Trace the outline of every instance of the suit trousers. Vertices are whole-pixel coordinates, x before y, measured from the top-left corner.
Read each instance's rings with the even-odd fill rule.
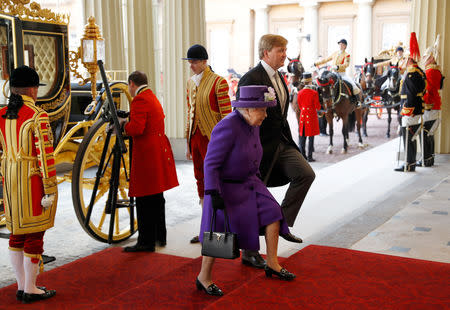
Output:
[[[407,160],[406,164],[409,166],[417,164],[416,163],[417,147],[417,143],[415,139],[413,142],[412,138],[414,134],[418,129],[420,125],[410,125],[409,128],[408,136],[406,139],[406,128],[408,127],[401,127],[401,133],[403,137],[403,140],[405,151],[407,147],[407,152],[406,156]]]
[[[434,157],[434,135],[432,135],[428,136],[428,132],[431,128],[436,120],[432,120],[424,122],[424,141],[423,145],[424,151],[424,157],[425,163],[423,164],[427,165],[432,164],[432,161]]]
[[[167,235],[165,219],[165,200],[162,192],[154,195],[143,196],[141,197],[136,197],[136,204],[138,227],[139,236],[137,242],[140,245],[154,247],[156,241],[166,242],[166,235]]]
[[[282,203],[281,206],[284,217],[289,227],[293,226],[298,213],[307,193],[315,178],[315,173],[309,164],[299,151],[293,146],[282,141],[279,146],[278,157],[272,169],[280,171],[291,181]]]

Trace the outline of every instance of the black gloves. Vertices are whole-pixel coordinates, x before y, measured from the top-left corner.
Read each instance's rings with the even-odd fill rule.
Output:
[[[213,193],[215,194],[211,194],[212,206],[214,210],[221,210],[225,208],[224,200],[223,199],[219,193]]]

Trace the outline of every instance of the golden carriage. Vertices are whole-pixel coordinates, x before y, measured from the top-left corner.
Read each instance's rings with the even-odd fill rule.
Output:
[[[59,184],[65,181],[72,182],[72,200],[77,217],[84,230],[95,239],[105,242],[119,242],[129,237],[136,231],[137,225],[133,215],[132,201],[128,199],[128,173],[130,163],[128,153],[122,155],[120,162],[119,176],[114,189],[115,203],[112,213],[110,208],[111,198],[112,152],[117,136],[106,133],[106,126],[111,120],[107,114],[108,99],[103,84],[96,82],[97,67],[94,59],[90,64],[83,63],[91,74],[90,78],[84,80],[82,84],[90,80],[90,84],[82,86],[70,83],[70,71],[74,72],[76,76],[81,77],[77,69],[83,52],[88,53],[89,43],[95,47],[95,40],[102,39],[92,17],[89,21],[83,39],[89,39],[83,50],[83,44],[77,52],[68,52],[68,16],[56,14],[29,0],[0,0],[0,88],[0,106],[7,105],[9,74],[14,68],[24,64],[35,68],[45,86],[39,88],[37,105],[48,112],[54,138],[54,151],[57,167]],[[108,84],[115,106],[127,110],[131,97],[125,82],[116,81]],[[4,208],[0,208],[0,225],[5,224]],[[59,172],[68,163],[71,171]],[[86,220],[89,204],[92,210]],[[107,159],[101,163],[102,156]],[[93,52],[96,57],[97,50]]]

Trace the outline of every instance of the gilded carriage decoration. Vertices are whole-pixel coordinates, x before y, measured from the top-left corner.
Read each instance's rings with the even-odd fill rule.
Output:
[[[119,167],[114,170],[109,159],[101,161],[102,157],[110,158],[117,138],[105,131],[106,126],[111,120],[111,108],[108,109],[108,101],[103,83],[97,81],[96,75],[98,71],[97,60],[104,57],[104,41],[93,17],[90,17],[78,51],[69,53],[68,42],[68,16],[54,13],[29,0],[0,0],[0,88],[0,108],[8,103],[9,89],[8,82],[11,71],[18,66],[25,65],[35,68],[44,86],[39,87],[37,105],[48,112],[53,133],[56,165],[71,165],[72,169],[58,175],[58,183],[68,181],[72,183],[72,199],[76,215],[84,230],[92,237],[103,242],[119,242],[131,236],[136,230],[137,224],[133,216],[133,203],[128,196],[128,178],[130,165],[128,153],[123,154]],[[127,109],[131,99],[126,82],[114,81],[108,84],[112,94],[112,100],[117,107]],[[89,74],[89,78],[83,78],[76,68],[79,58]],[[80,83],[70,83],[71,70],[75,77],[83,79]],[[4,209],[0,205],[0,226],[2,225]],[[116,185],[112,187],[111,176],[116,178]],[[108,203],[115,201],[112,210]]]

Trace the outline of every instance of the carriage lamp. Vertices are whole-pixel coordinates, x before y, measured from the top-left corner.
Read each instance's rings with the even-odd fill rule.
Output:
[[[92,102],[85,111],[88,115],[90,110],[93,113],[96,102],[97,89],[96,88],[96,76],[99,69],[97,63],[98,60],[104,60],[105,56],[105,41],[101,34],[98,26],[95,22],[95,18],[91,15],[88,20],[88,24],[86,24],[84,33],[81,39],[81,44],[77,52],[70,51],[70,69],[76,77],[81,79],[78,85],[84,85],[90,81],[91,83]],[[78,60],[81,60],[81,62],[88,72],[90,77],[84,79],[78,71]]]

